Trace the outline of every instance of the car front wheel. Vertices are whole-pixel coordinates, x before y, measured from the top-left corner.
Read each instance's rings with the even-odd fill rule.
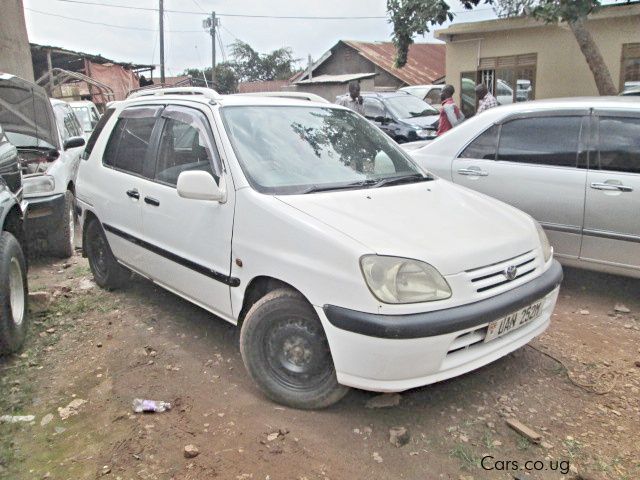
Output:
[[[51,254],[60,258],[68,258],[72,256],[74,252],[74,246],[75,226],[76,222],[74,210],[75,198],[71,191],[65,191],[64,208],[61,224],[51,234],[49,238],[49,246]]]
[[[267,396],[276,402],[300,409],[317,409],[327,407],[337,402],[348,392],[348,388],[338,384],[328,343],[322,325],[311,305],[297,292],[287,289],[278,289],[267,294],[250,309],[243,323],[240,338],[241,353],[246,367],[253,380],[257,383]]]
[[[0,236],[0,353],[4,354],[16,352],[21,348],[24,342],[28,328],[27,307],[28,289],[27,284],[26,265],[22,249],[16,238],[11,233],[4,231]]]

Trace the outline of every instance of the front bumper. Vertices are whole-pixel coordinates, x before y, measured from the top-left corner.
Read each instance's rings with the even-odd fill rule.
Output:
[[[523,285],[485,300],[453,308],[431,312],[407,315],[384,315],[364,313],[333,306],[316,309],[325,329],[331,350],[339,382],[345,385],[375,391],[401,391],[433,383],[463,374],[487,364],[523,346],[547,328],[554,308],[563,274],[560,264],[556,260],[542,275]],[[484,338],[489,323],[527,306],[540,299],[544,299],[540,314],[536,319],[505,335],[485,343]]]
[[[47,234],[60,226],[65,214],[65,193],[56,194],[40,197],[30,197],[25,199],[27,205],[26,212],[26,222],[28,235],[30,236],[41,233]]]

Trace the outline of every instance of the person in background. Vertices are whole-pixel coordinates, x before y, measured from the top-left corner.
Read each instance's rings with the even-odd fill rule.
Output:
[[[348,86],[349,92],[349,96],[344,96],[338,99],[337,104],[348,108],[362,115],[364,115],[363,99],[360,95],[360,85],[358,81],[351,81]]]
[[[479,106],[477,110],[476,114],[479,114],[491,108],[497,107],[498,103],[496,99],[489,91],[486,85],[480,82],[475,88],[476,95],[479,100]]]
[[[465,119],[464,115],[455,103],[452,97],[455,92],[454,86],[448,84],[444,86],[441,92],[441,102],[442,108],[440,112],[439,123],[437,134],[438,137],[448,131],[460,123]]]

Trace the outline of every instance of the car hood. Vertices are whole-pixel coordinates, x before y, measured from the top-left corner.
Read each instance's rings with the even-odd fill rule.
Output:
[[[444,275],[450,275],[506,260],[538,248],[539,241],[533,221],[529,216],[503,203],[441,179],[413,184],[370,189],[324,192],[314,194],[277,196],[279,200],[352,238],[377,254],[412,258],[424,261],[434,266]]]
[[[403,119],[401,121],[409,125],[425,128],[423,127],[432,127],[438,122],[439,118],[439,114],[433,114],[435,115],[430,115],[418,117],[414,117]]]
[[[32,147],[59,148],[57,129],[53,110],[46,92],[42,87],[18,77],[7,74],[0,74],[0,123],[8,137],[17,147],[26,146]]]

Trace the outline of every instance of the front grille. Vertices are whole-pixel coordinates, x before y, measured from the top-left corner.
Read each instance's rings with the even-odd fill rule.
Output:
[[[530,251],[523,254],[497,263],[467,271],[474,289],[479,293],[486,292],[530,275],[536,270],[536,259],[534,251]],[[507,276],[506,272],[509,267],[515,267],[515,276],[511,279]]]

